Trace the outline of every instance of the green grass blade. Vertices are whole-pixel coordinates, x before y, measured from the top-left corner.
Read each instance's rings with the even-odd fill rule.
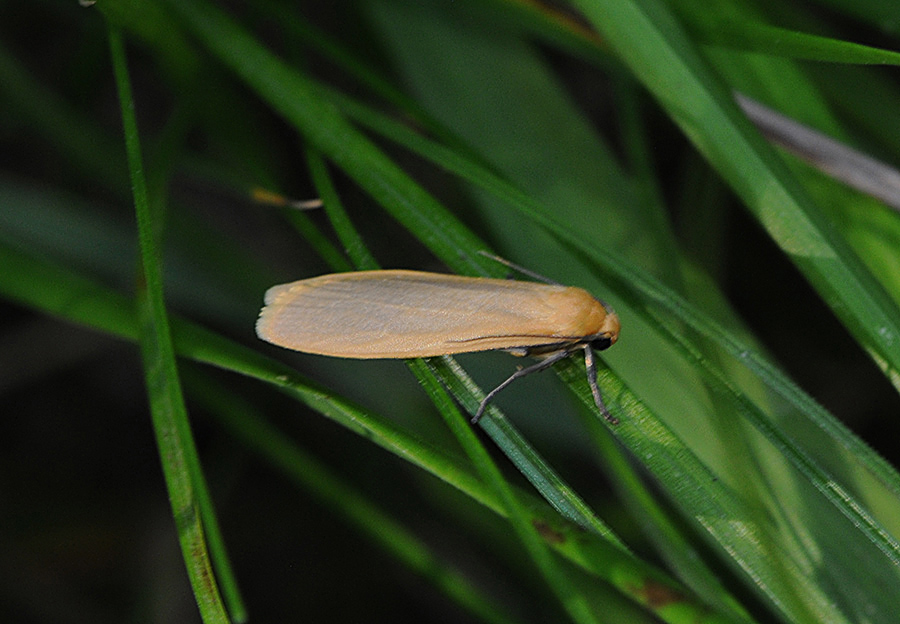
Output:
[[[737,49],[793,59],[848,64],[875,64],[900,65],[900,53],[831,38],[823,37],[757,23],[741,22],[740,26],[730,23],[719,24],[715,33],[709,33],[709,43]]]
[[[391,517],[370,501],[368,497],[347,484],[324,464],[300,448],[285,435],[266,422],[258,410],[237,394],[201,374],[186,372],[186,382],[200,401],[233,436],[289,477],[302,489],[311,493],[337,512],[343,519],[421,576],[439,588],[449,597],[467,609],[476,617],[486,622],[511,623],[516,621],[501,605],[496,604],[482,588],[474,584],[457,568],[440,557],[423,541],[414,536],[401,522]]]
[[[379,268],[376,260],[369,251],[356,230],[353,226],[328,173],[326,164],[319,154],[312,150],[307,150],[307,159],[310,169],[310,173],[319,195],[324,205],[324,209],[346,253],[356,270],[373,270]],[[339,270],[343,267],[331,265],[333,269]]]
[[[623,544],[589,507],[559,476],[495,406],[490,405],[480,425],[494,442],[552,506],[564,516],[580,526],[593,531],[618,548],[624,548]],[[469,414],[475,413],[485,395],[451,357],[426,359],[427,369],[415,360],[409,362],[410,369],[440,407],[445,403],[444,391],[435,385],[437,377],[465,407]],[[649,586],[666,587],[665,592],[681,592],[662,578],[642,578],[638,581],[619,564],[601,574],[638,602],[653,610],[664,621],[678,622],[684,616],[683,609],[672,610],[666,601],[658,605],[648,598]],[[365,245],[344,211],[321,162],[312,161],[316,183],[335,230],[347,249],[364,249]],[[519,525],[518,531],[526,543],[535,561],[569,609],[582,614],[583,606],[578,602],[572,603],[573,589],[541,552],[536,552],[537,545],[529,527]],[[707,581],[708,586],[716,586],[715,600],[737,615],[738,620],[746,616],[733,599],[725,598],[726,592],[712,581]],[[373,258],[365,252],[356,263],[356,268],[378,268]],[[506,499],[517,508],[505,510],[508,518],[520,518],[527,514],[514,500]],[[491,181],[493,177],[473,164],[465,171],[481,173],[480,179]],[[455,408],[449,409],[444,406],[445,416],[452,423],[457,416]],[[468,433],[460,432],[451,424],[461,444],[466,445]],[[700,609],[692,614],[717,619]],[[499,188],[508,190],[509,186],[496,181]]]
[[[897,378],[892,371],[900,370],[900,321],[897,308],[843,240],[824,219],[778,158],[737,110],[727,89],[712,73],[665,7],[655,0],[621,1],[576,2],[609,43],[743,200],[774,239],[799,267],[891,379]]]
[[[612,544],[624,548],[624,544],[615,535],[576,494],[523,437],[495,406],[489,405],[480,425],[532,484],[559,513],[578,525],[594,531],[608,539]],[[474,416],[485,394],[476,386],[474,382],[451,357],[427,359],[428,366],[442,381],[465,407],[468,412]]]
[[[799,60],[807,60],[845,64],[882,64],[895,65],[900,64],[900,53],[837,39],[770,25],[762,21],[759,15],[755,14],[752,6],[717,6],[713,3],[683,2],[672,7],[686,20],[686,24],[701,42],[744,51]]]
[[[529,519],[529,515],[515,495],[502,474],[485,449],[478,440],[467,419],[460,412],[444,388],[420,361],[424,375],[420,378],[425,381],[427,390],[479,473],[483,481],[489,485],[507,510],[511,524],[535,565],[563,605],[572,621],[586,623],[600,621],[590,606],[584,593],[580,591],[556,560],[552,556],[549,548]]]
[[[428,16],[427,8],[419,12],[426,15],[415,21],[410,19],[410,10],[397,11],[395,4],[391,12],[386,12],[379,21],[391,32],[386,38],[397,48],[406,48],[396,54],[401,66],[413,66],[404,77],[422,91],[424,97],[436,103],[435,108],[440,108],[442,115],[437,115],[452,127],[465,127],[472,117],[477,117],[472,106],[459,106],[459,99],[448,99],[448,94],[441,91],[442,83],[452,83],[456,91],[466,88],[483,100],[497,90],[496,84],[504,84],[502,67],[484,79],[472,80],[470,84],[463,82],[491,63],[460,62],[467,50],[460,51],[452,46],[459,44],[452,37],[457,33],[437,32],[445,22],[435,16]],[[710,444],[708,438],[721,435],[721,444],[735,445],[728,453],[745,454],[748,459],[760,453],[754,436],[748,436],[753,441],[750,448],[731,431],[736,425],[728,421],[741,414],[734,403],[741,395],[733,390],[722,388],[721,383],[703,377],[689,381],[698,385],[682,383],[671,389],[682,394],[696,392],[699,397],[704,391],[709,393],[710,400],[715,401],[719,414],[705,414],[704,406],[694,405],[687,413],[682,409],[680,414],[666,414],[665,422],[685,437],[684,453],[693,455],[697,462],[702,456],[705,460],[712,449],[704,450],[704,445]],[[816,613],[832,599],[828,596],[840,594],[845,584],[839,578],[850,570],[833,570],[834,579],[830,587],[819,590],[815,604],[805,604],[801,597],[806,594],[805,579],[800,576],[806,565],[815,560],[815,549],[806,553],[798,552],[795,561],[807,560],[799,565],[790,564],[761,569],[760,573],[768,579],[764,590],[775,603],[788,604],[797,615]],[[569,242],[595,266],[619,264],[619,268],[628,267],[625,273],[634,272],[634,266],[628,263],[620,264],[615,253],[601,246],[587,234],[591,227],[587,219],[573,219],[574,227],[568,222],[565,202],[557,199],[551,203],[556,215],[550,215],[539,202],[521,202],[534,212],[528,213],[532,218],[551,228],[554,234]],[[847,534],[854,543],[845,547],[852,549],[859,547],[870,553],[873,545],[889,558],[880,561],[879,566],[890,566],[895,548],[889,535],[883,532],[882,522],[890,526],[894,523],[893,512],[881,514],[873,520],[871,516],[863,523],[867,528],[865,532],[855,536],[852,530],[855,513],[852,508],[856,503],[847,504],[838,492],[831,492],[825,506],[824,512],[832,515],[836,512],[845,517],[837,522],[849,530]],[[766,489],[765,481],[769,478],[750,460],[737,464],[759,474],[759,482],[749,489],[721,493],[726,499],[731,498],[735,508],[747,513],[756,504],[773,507],[773,511],[780,515],[787,511],[779,508],[783,503],[772,500]],[[846,454],[834,455],[826,450],[819,459],[827,464],[827,470],[818,473],[812,482],[821,485],[827,483],[832,475],[840,475],[844,483],[852,483],[856,479],[855,462],[860,460],[877,465],[877,458],[870,453],[859,458]],[[645,331],[652,333],[658,331],[657,326],[666,327],[660,323],[669,323],[674,316],[667,317],[662,313],[653,315],[651,320],[638,328],[634,314],[639,314],[647,301],[642,295],[642,300],[629,300],[625,306],[620,308],[620,299],[614,299],[614,304],[628,324],[630,348],[634,349],[634,344]],[[768,558],[767,548],[777,550],[781,547],[772,544],[763,546],[740,540],[736,534],[719,534],[713,539],[736,540],[725,546],[736,560],[763,565]],[[526,94],[504,93],[501,101],[514,101],[518,103],[514,123],[524,127],[544,121],[538,116],[533,120],[520,113],[537,93],[544,93],[541,89],[533,88]],[[559,163],[543,162],[542,175],[538,181],[560,177],[557,171],[571,165],[564,155],[559,155]],[[866,498],[877,492],[876,496],[890,501],[893,495],[876,482],[869,481],[864,488],[859,488],[857,495]],[[800,473],[805,469],[805,461],[796,446],[784,456]],[[498,46],[491,47],[481,42],[471,46],[480,53],[478,59],[484,59],[491,53],[512,54]],[[838,427],[830,430],[840,444],[850,447],[856,445],[858,441],[847,435],[846,429]],[[666,471],[668,459],[654,453],[648,463],[650,470]],[[802,434],[805,443],[807,438],[817,454],[828,447],[827,443],[823,446],[808,429],[797,432]],[[672,291],[666,288],[667,312],[679,307],[685,303],[680,297],[670,297]],[[606,356],[617,372],[621,372],[619,355],[623,352],[616,347]],[[705,357],[719,358],[715,350],[709,350],[707,346],[692,344],[690,348]],[[616,281],[613,291],[622,294],[631,288],[631,277]],[[521,147],[517,150],[508,145],[492,146],[485,142],[486,150],[495,147],[505,150],[504,154],[520,154],[531,147]],[[645,355],[646,361],[657,362],[663,345],[655,345],[653,349],[648,349]],[[806,477],[793,473],[792,478],[799,479],[802,488],[810,488],[809,495],[815,497],[816,485],[810,485]],[[506,71],[518,75],[526,71],[521,59],[517,58]],[[766,534],[780,540],[793,540],[788,529],[781,536],[777,530]],[[737,470],[737,466],[732,467],[716,465],[712,468],[719,474],[723,470],[726,475]],[[758,388],[750,394],[768,408],[772,408],[764,396],[759,396]],[[733,332],[728,330],[727,334],[730,345],[741,344],[742,340],[735,340]],[[822,533],[822,544],[836,545],[831,536]],[[846,595],[841,599],[848,610],[856,608]],[[747,348],[735,354],[737,363],[746,358]],[[543,144],[537,143],[532,146],[535,152],[542,154],[546,151]],[[769,436],[768,441],[776,450],[780,443],[776,437]],[[615,388],[610,389],[604,386],[605,396],[617,396]],[[686,462],[682,468],[690,472],[699,465]],[[557,140],[566,147],[565,133],[558,133]],[[665,360],[666,364],[656,364],[656,370],[667,370],[669,360]],[[625,443],[636,456],[643,457],[630,443]],[[674,496],[681,497],[684,492],[678,487],[672,491]],[[476,122],[471,123],[477,129],[468,136],[477,138],[479,130]],[[737,374],[732,363],[724,370],[730,370],[729,376]],[[779,421],[779,425],[791,428],[787,418]],[[821,416],[821,412],[814,412],[808,419],[812,421]],[[760,520],[749,515],[746,521],[756,523]],[[693,515],[697,517],[702,514],[702,504]],[[470,33],[464,31],[458,38],[471,37]],[[745,384],[740,384],[745,392],[753,387],[751,382],[744,390]],[[645,395],[644,400],[653,405],[652,397]],[[686,509],[692,509],[692,504],[699,500],[684,504]],[[423,58],[429,60],[416,67],[417,61]],[[493,109],[486,102],[480,102],[489,111]],[[783,488],[791,479],[783,480],[779,485]],[[756,572],[748,572],[748,578],[756,578]],[[493,32],[491,42],[500,38]],[[630,381],[637,379],[634,375],[626,375]],[[634,224],[637,229],[643,224],[642,220]],[[701,482],[704,476],[700,472],[696,477]],[[826,426],[835,421],[828,416]],[[787,487],[781,496],[789,496]],[[581,156],[589,161],[591,154]],[[678,348],[682,350],[686,347],[682,342]],[[412,25],[404,25],[404,20],[410,21]],[[565,172],[561,171],[561,178],[565,180]],[[873,573],[871,578],[876,578],[880,573]],[[749,353],[753,353],[755,349],[751,346]],[[854,542],[857,538],[862,541],[858,544]],[[440,42],[440,46],[434,46],[434,42]],[[786,513],[798,513],[796,509]],[[788,389],[789,383],[781,386]],[[708,436],[702,433],[711,430]],[[581,396],[586,397],[586,393],[580,392]],[[441,50],[439,55],[433,50]],[[675,315],[677,319],[685,315]],[[752,503],[757,498],[760,503]],[[768,448],[763,455],[772,450]],[[889,503],[895,509],[895,503]],[[507,217],[506,222],[513,222]],[[658,301],[653,294],[652,299]],[[679,423],[678,418],[685,422]]]
[[[576,614],[591,611],[614,622],[649,617],[675,623],[719,618],[893,624],[900,599],[900,478],[885,425],[897,399],[857,347],[890,370],[897,353],[872,342],[880,327],[889,346],[900,298],[900,219],[881,207],[763,144],[730,101],[734,90],[889,163],[900,158],[892,70],[793,62],[797,58],[895,62],[894,56],[827,38],[832,33],[897,49],[892,36],[798,5],[582,0],[588,20],[578,23],[552,8],[476,0],[380,1],[320,7],[250,2],[236,19],[201,1],[97,4],[124,26],[143,51],[130,64],[151,95],[134,105],[153,120],[145,139],[166,162],[148,176],[187,200],[167,212],[166,303],[254,345],[251,350],[171,317],[177,352],[264,381],[374,444],[349,440],[376,461],[381,447],[457,488],[464,496],[422,478],[444,509],[430,521],[484,537],[503,532],[483,553],[510,554],[524,578],[501,580],[559,615],[556,593]],[[547,498],[509,486],[513,495],[486,486],[437,420],[420,416],[422,395],[398,364],[351,362],[278,351],[278,357],[310,368],[321,387],[260,354],[271,348],[253,340],[252,323],[266,286],[322,272],[313,247],[336,269],[376,266],[362,241],[380,244],[392,266],[433,267],[435,255],[459,273],[497,275],[503,270],[476,254],[487,246],[558,281],[586,287],[612,304],[624,322],[621,342],[602,355],[599,384],[622,425],[612,428],[596,417],[580,360],[562,361],[554,370],[576,399],[581,428],[554,380],[535,375],[497,398],[517,426],[487,415],[484,430]],[[107,75],[96,61],[108,48],[95,10],[76,10],[76,55],[56,37],[31,46],[18,36],[6,38],[0,72],[12,80],[4,93],[14,114],[0,122],[7,145],[25,148],[26,158],[10,158],[0,180],[0,289],[10,300],[134,339],[133,303],[84,279],[77,271],[127,288],[135,250],[131,223],[119,218],[122,189],[98,173],[111,167],[103,151],[79,150],[68,129],[93,137],[106,133]],[[779,280],[769,290],[752,282],[771,266],[795,279],[758,231],[736,214],[730,186],[856,336],[835,328],[821,302],[805,295],[811,318],[799,314]],[[234,190],[257,186],[308,196],[310,179],[326,201],[325,210],[284,215],[300,222],[309,242],[297,244],[271,214],[234,201]],[[453,361],[437,361],[442,380],[466,410],[482,393]],[[420,361],[410,367],[452,425],[461,418]],[[475,379],[500,377],[505,355],[460,357]],[[622,548],[662,559],[684,587]],[[68,82],[44,71],[54,53],[71,65]],[[316,436],[313,442],[344,470],[344,450]],[[520,531],[480,510],[464,497],[516,521]],[[875,5],[844,7],[877,24]],[[292,421],[285,425],[315,432],[319,419]],[[811,396],[833,406],[850,426],[841,424]],[[774,364],[796,371],[807,394]],[[760,328],[758,337],[743,328],[738,313]],[[205,517],[204,490],[198,481],[195,497]],[[833,355],[848,369],[826,371]],[[606,39],[588,28],[591,21],[608,30]],[[58,8],[39,2],[50,22]],[[869,436],[887,459],[861,441]]]
[[[419,360],[412,360],[407,363],[413,373],[429,394],[451,430],[477,469],[483,481],[489,485],[503,506],[505,514],[536,567],[574,621],[587,623],[597,621],[587,604],[583,594],[575,587],[554,558],[535,527],[528,521],[530,516],[478,441],[438,380],[435,369]],[[320,160],[313,155],[311,162],[314,177],[334,227],[347,250],[355,250],[357,269],[374,269],[378,267],[374,258],[366,249],[356,229],[347,217]],[[508,456],[516,457],[528,454],[533,458],[535,454],[520,436],[516,440],[500,439],[499,446]],[[497,429],[489,426],[486,429],[494,440],[498,441]],[[600,533],[607,539],[613,537],[609,529]],[[550,488],[538,488],[546,497]],[[561,480],[557,479],[554,485],[559,487]],[[544,472],[550,472],[544,464]]]
[[[345,427],[428,472],[495,512],[504,515],[505,508],[488,486],[481,482],[459,458],[426,443],[387,420],[342,399],[333,392],[310,383],[290,368],[190,323],[175,319],[172,332],[179,355],[267,382]],[[593,531],[585,533],[583,523],[569,524],[548,506],[529,499],[527,494],[517,490],[516,498],[530,501],[525,505],[532,525],[543,528],[549,544],[572,562],[612,584],[641,604],[645,604],[667,622],[701,621],[711,623],[748,621],[740,617],[730,618],[711,612],[664,574],[612,544]],[[137,328],[129,300],[71,271],[33,258],[0,244],[0,262],[11,270],[0,273],[0,291],[7,297],[64,319],[132,340],[137,339]],[[473,394],[464,400],[471,403],[477,395]],[[662,595],[669,597],[661,603],[656,598]]]
[[[485,249],[485,245],[419,185],[340,115],[330,104],[319,96],[311,83],[263,47],[247,32],[213,6],[199,0],[171,2],[172,9],[187,21],[193,31],[224,64],[232,69],[302,133],[304,137],[326,157],[339,167],[405,226],[418,232],[423,242],[455,269],[481,272],[490,263],[475,255],[460,258],[459,249]]]
[[[109,33],[110,47],[122,111],[125,140],[137,218],[141,255],[142,276],[138,288],[138,315],[149,402],[173,514],[184,559],[197,603],[204,622],[227,623],[229,619],[221,599],[207,548],[200,506],[195,490],[200,479],[199,464],[192,438],[177,373],[167,314],[163,298],[162,275],[156,228],[151,212],[143,168],[141,151],[123,40],[118,30],[111,27]],[[238,620],[246,619],[238,602]]]
[[[577,247],[580,252],[588,254],[618,281],[623,289],[639,292],[644,306],[651,300],[660,310],[650,312],[658,322],[670,318],[677,318],[717,344],[742,362],[772,389],[858,458],[891,490],[900,493],[900,479],[895,471],[866,445],[844,427],[748,344],[738,340],[725,328],[697,311],[677,294],[647,275],[628,268],[625,259],[618,259],[612,254],[601,255],[593,253],[596,247],[563,224],[544,218],[542,206],[531,197],[500,177],[455,152],[427,140],[382,117],[344,99],[341,104],[357,119],[364,122],[373,129],[475,184],[536,220],[555,234]],[[674,342],[682,343],[680,337]]]

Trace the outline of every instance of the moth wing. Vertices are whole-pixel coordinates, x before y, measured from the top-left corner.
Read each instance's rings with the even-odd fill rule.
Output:
[[[596,305],[601,305],[580,289],[518,281],[466,277],[410,271],[367,271],[328,275],[272,287],[266,294],[266,302],[257,324],[257,333],[263,339],[280,346],[309,353],[352,358],[407,358],[529,346],[577,340],[585,335],[568,317],[572,315],[558,298],[571,291],[582,293]]]

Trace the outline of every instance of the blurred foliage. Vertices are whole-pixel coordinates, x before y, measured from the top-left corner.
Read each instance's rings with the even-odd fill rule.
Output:
[[[900,500],[897,371],[900,364],[900,217],[764,143],[730,99],[733,89],[889,163],[900,162],[900,90],[894,65],[900,25],[891,4],[582,0],[563,7],[509,0],[408,3],[396,0],[294,3],[258,0],[220,6],[200,0],[100,1],[90,8],[62,0],[0,3],[0,287],[4,320],[0,353],[1,617],[12,622],[199,621],[165,492],[136,338],[137,227],[108,43],[109,23],[124,32],[154,226],[163,243],[164,287],[194,435],[240,592],[253,621],[538,621],[894,622],[900,597]],[[506,354],[480,354],[422,363],[344,361],[281,351],[256,340],[253,325],[266,287],[360,264],[502,276],[505,270],[476,252],[488,248],[557,281],[584,286],[613,305],[624,321],[621,342],[601,356],[600,387],[622,424],[611,428],[593,410],[581,363],[519,381],[501,395],[480,429],[459,426],[481,396],[518,363]],[[302,212],[254,200],[258,188],[287,198],[323,198],[324,209]]]

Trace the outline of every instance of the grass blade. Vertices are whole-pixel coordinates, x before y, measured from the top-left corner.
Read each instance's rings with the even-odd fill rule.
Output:
[[[141,151],[123,40],[119,31],[111,27],[109,32],[111,54],[118,88],[140,240],[142,274],[138,290],[138,314],[144,363],[151,411],[164,473],[184,559],[200,612],[205,623],[227,623],[229,619],[221,600],[207,548],[200,504],[195,489],[202,478],[183,400],[163,297],[162,276],[155,224],[150,212],[150,205],[143,170]],[[245,619],[241,603],[235,603],[237,620]]]

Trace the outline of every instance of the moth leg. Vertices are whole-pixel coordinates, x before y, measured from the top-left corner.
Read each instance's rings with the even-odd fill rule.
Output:
[[[585,355],[585,364],[589,386],[591,390],[595,403],[603,416],[610,424],[615,425],[619,423],[619,420],[609,412],[603,401],[597,382],[597,377],[595,357],[590,344],[584,344],[583,347]]]
[[[571,351],[561,350],[550,355],[544,359],[531,366],[518,370],[507,379],[487,394],[481,403],[475,415],[471,421],[473,424],[478,422],[489,402],[502,390],[514,381],[529,374],[541,371],[551,366],[569,355]]]

